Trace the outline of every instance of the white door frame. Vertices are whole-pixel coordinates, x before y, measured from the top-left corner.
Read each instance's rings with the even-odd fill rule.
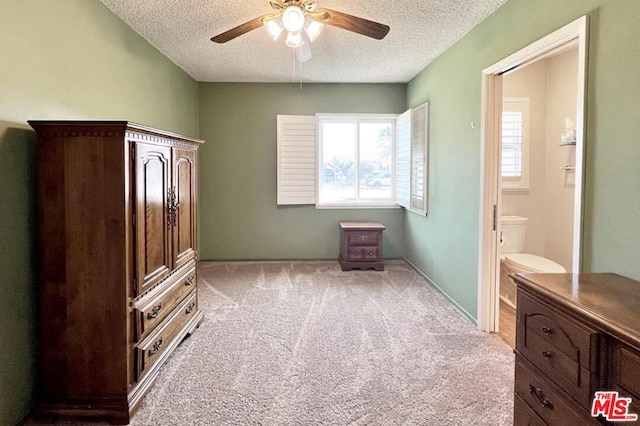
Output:
[[[502,75],[506,72],[528,63],[542,59],[568,43],[578,41],[578,88],[577,92],[575,188],[573,244],[573,273],[581,270],[582,205],[584,154],[584,122],[586,110],[585,98],[586,90],[586,74],[588,31],[588,16],[583,16],[491,66],[482,71],[481,142],[481,169],[479,225],[478,315],[477,327],[488,332],[498,331],[499,296],[498,280],[499,276],[498,238],[499,225],[499,210],[501,198],[499,169],[502,98]]]

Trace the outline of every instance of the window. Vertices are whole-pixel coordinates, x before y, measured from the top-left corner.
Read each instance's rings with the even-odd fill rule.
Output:
[[[376,114],[319,114],[315,116],[290,116],[278,115],[277,120],[277,158],[278,164],[277,205],[314,204],[319,208],[361,208],[402,206],[419,214],[426,215],[428,111],[427,103],[402,115]]]
[[[377,115],[349,116],[321,114],[318,118],[318,200],[317,205],[321,207],[336,206],[395,206],[394,189],[395,162],[394,157],[396,116]]]
[[[529,183],[528,169],[529,145],[529,98],[505,98],[503,102],[502,125],[501,172],[503,189],[528,189]]]

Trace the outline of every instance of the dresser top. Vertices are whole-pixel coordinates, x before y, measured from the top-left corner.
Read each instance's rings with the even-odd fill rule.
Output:
[[[640,350],[640,282],[612,273],[564,274],[527,274],[520,273],[512,275],[519,286],[543,295],[548,299],[565,307],[576,314],[585,317],[592,323],[613,336]]]
[[[348,229],[359,230],[383,230],[386,228],[383,224],[376,222],[339,222],[340,229],[350,230]]]

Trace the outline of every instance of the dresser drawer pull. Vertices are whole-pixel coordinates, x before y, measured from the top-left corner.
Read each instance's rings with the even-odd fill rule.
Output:
[[[369,252],[368,255],[368,256],[373,257],[373,252]]]
[[[195,277],[196,276],[190,276],[185,282],[185,286],[189,286],[193,284]]]
[[[546,398],[542,390],[530,384],[529,388],[529,392],[532,396],[533,397],[537,399],[542,406],[551,409],[553,409],[553,403],[547,399]]]
[[[156,318],[159,314],[161,310],[162,306],[162,304],[160,304],[158,305],[153,307],[153,309],[148,313],[147,318],[149,320]]]
[[[552,353],[548,351],[543,351],[542,354],[543,357],[547,359],[550,359],[552,357]]]
[[[193,310],[195,306],[195,302],[193,302],[189,304],[185,312],[187,313],[185,314],[190,314]]]
[[[367,240],[367,236],[365,235],[361,235],[360,238],[362,241],[366,241]]]
[[[542,326],[542,330],[545,335],[550,335],[552,333],[552,329],[551,328],[546,326]]]
[[[161,348],[163,343],[163,338],[160,338],[160,340],[154,343],[152,349],[149,350],[149,356],[155,355]]]

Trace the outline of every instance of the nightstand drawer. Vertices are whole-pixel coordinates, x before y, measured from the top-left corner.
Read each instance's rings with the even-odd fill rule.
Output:
[[[350,231],[346,233],[347,237],[347,246],[376,246],[378,243],[378,238],[379,232],[373,231]]]
[[[373,260],[378,260],[379,258],[378,251],[378,247],[352,247],[348,249],[347,256],[347,260],[357,261],[362,260],[362,261]]]

